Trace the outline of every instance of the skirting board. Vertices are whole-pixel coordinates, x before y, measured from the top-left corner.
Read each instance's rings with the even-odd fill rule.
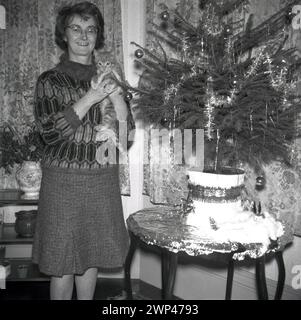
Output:
[[[235,283],[243,288],[245,288],[248,290],[252,290],[254,293],[255,289],[254,286],[255,274],[239,268],[235,271]],[[297,290],[290,286],[286,284],[285,284],[281,300],[301,300],[301,289]],[[276,291],[277,285],[277,281],[267,278],[266,279],[267,287],[269,295],[269,299],[273,299]]]
[[[255,277],[255,273],[246,270],[238,267],[235,267],[233,283],[232,292],[232,300],[256,300],[258,296],[257,293]],[[226,275],[215,272],[211,269],[201,267],[200,265],[196,267],[198,273],[205,273],[204,277],[208,283],[219,283],[218,288],[226,291]],[[301,289],[297,290],[286,284],[283,289],[282,300],[301,300]],[[277,285],[277,281],[271,280],[273,279],[266,278],[266,282],[269,295],[269,299],[273,300],[276,291]],[[198,297],[194,297],[194,299],[201,299],[199,300],[208,299],[206,296],[200,296]],[[224,297],[224,292],[222,296]]]
[[[226,287],[226,276],[223,275],[210,269],[198,266],[189,268],[191,269],[197,269],[192,271],[198,274],[200,281],[195,285],[201,289],[196,292],[196,289],[192,289],[195,293],[189,297],[181,292],[188,292],[190,288],[183,289],[184,285],[188,286],[187,281],[185,284],[182,278],[178,286],[183,290],[175,290],[174,293],[179,299],[208,300],[217,300],[224,299]],[[255,274],[246,270],[235,267],[232,294],[232,300],[256,300],[258,296],[257,295],[255,279]],[[139,291],[141,296],[148,297],[151,299],[161,299],[161,290],[152,284],[144,281],[139,281]],[[282,300],[301,300],[301,289],[297,290],[294,289],[288,285],[285,285],[282,296]],[[266,281],[270,300],[274,299],[275,291],[276,293],[277,282],[267,278]],[[218,296],[208,295],[208,290],[201,290],[202,280],[206,282],[207,286],[217,286],[211,291],[216,291],[220,293]],[[195,282],[196,277],[194,277]]]

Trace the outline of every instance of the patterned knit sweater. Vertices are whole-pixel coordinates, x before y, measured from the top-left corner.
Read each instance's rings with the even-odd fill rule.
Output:
[[[97,103],[92,106],[82,120],[80,120],[72,107],[74,103],[84,96],[89,89],[91,79],[96,73],[96,69],[95,65],[84,65],[74,62],[65,60],[52,69],[41,74],[37,82],[35,96],[35,115],[42,137],[46,144],[42,161],[43,167],[54,167],[80,169],[96,169],[108,165],[96,158],[96,151],[104,142],[96,142],[96,132],[95,127],[102,123],[102,118],[100,105],[105,102]],[[127,126],[127,134],[134,128],[134,121],[130,110],[128,110],[128,116],[127,121],[123,123],[123,127]]]

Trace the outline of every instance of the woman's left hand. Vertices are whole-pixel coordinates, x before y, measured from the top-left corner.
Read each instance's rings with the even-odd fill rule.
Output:
[[[110,139],[116,146],[117,142],[117,139],[116,134],[114,130],[105,125],[100,125],[96,127],[95,126],[96,131],[97,131],[95,139],[98,142],[102,141],[106,141]]]

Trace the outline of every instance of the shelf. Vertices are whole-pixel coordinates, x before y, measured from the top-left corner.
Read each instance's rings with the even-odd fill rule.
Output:
[[[0,244],[32,244],[33,240],[33,239],[31,236],[30,238],[20,237],[15,231],[15,224],[11,223],[6,223],[8,224],[4,224],[2,228],[2,232],[0,232]]]
[[[21,259],[21,258],[12,258],[8,260],[11,266],[11,272],[9,276],[7,277],[6,281],[49,281],[50,277],[40,272],[37,264],[33,264],[31,260],[28,258]],[[25,265],[28,267],[27,271],[25,276],[24,272],[18,270],[18,266],[20,266],[21,265]]]
[[[6,259],[10,264],[11,273],[6,279],[6,281],[14,282],[15,281],[19,282],[28,281],[49,281],[50,277],[40,272],[37,264],[33,264],[30,258],[10,258]],[[0,225],[0,245],[15,245],[33,244],[33,237],[28,237],[28,238],[19,236],[15,231],[15,223],[5,223],[2,225]],[[11,205],[21,206],[28,205],[38,205],[38,199],[23,199],[22,197],[23,193],[19,190],[13,189],[7,189],[3,190],[0,190],[0,207]],[[17,267],[21,265],[26,266],[25,273]]]
[[[38,203],[38,199],[24,199],[22,198],[23,194],[22,191],[21,191],[17,189],[0,189],[0,207],[3,206],[1,207],[8,205],[37,205]]]

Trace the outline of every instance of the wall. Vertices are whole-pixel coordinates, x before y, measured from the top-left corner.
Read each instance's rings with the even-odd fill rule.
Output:
[[[121,0],[122,18],[123,42],[125,76],[130,85],[135,86],[138,84],[139,76],[135,70],[134,65],[134,55],[135,47],[131,45],[131,41],[134,41],[143,45],[145,41],[145,0]],[[143,135],[139,123],[136,123],[137,129],[136,128],[135,142],[129,152],[130,166],[131,196],[123,198],[125,220],[130,214],[143,208],[142,187],[142,177],[143,173],[142,169],[143,149]],[[140,255],[139,251],[135,255],[132,263],[131,272],[131,278],[140,278]]]

